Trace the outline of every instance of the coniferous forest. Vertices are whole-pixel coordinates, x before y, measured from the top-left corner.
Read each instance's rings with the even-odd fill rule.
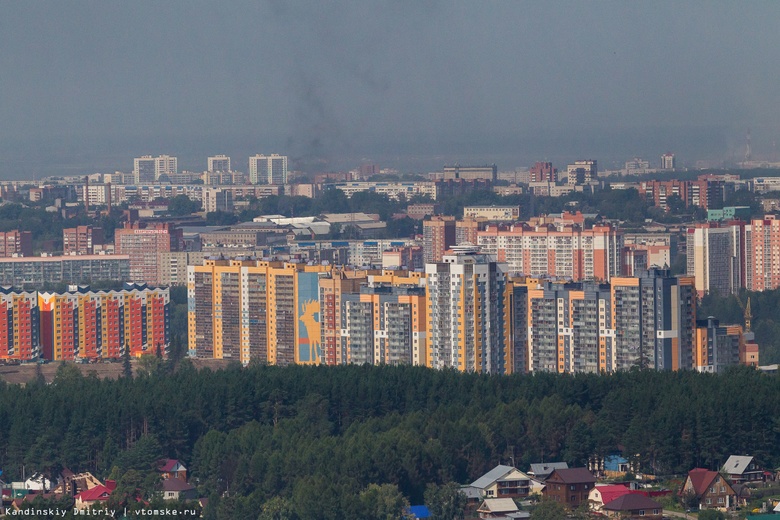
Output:
[[[720,375],[679,372],[632,371],[610,375],[556,375],[488,376],[405,366],[285,367],[258,366],[196,371],[186,360],[174,372],[161,365],[140,375],[110,381],[82,375],[73,366],[63,365],[51,385],[38,380],[23,387],[0,384],[0,466],[5,481],[21,478],[22,467],[55,475],[64,467],[118,480],[118,486],[154,487],[153,463],[163,457],[178,458],[188,467],[190,480],[209,501],[206,518],[257,519],[261,510],[270,518],[364,518],[376,514],[376,504],[421,503],[446,489],[448,483],[469,483],[500,462],[526,470],[531,462],[562,460],[582,466],[592,454],[637,456],[643,471],[666,475],[684,473],[696,466],[717,469],[730,454],[752,454],[770,469],[780,464],[780,377],[741,367]]]

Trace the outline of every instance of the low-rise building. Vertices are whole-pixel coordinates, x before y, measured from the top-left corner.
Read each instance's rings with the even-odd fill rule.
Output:
[[[596,480],[592,473],[582,466],[581,468],[555,469],[548,478],[542,495],[563,505],[569,509],[575,509],[588,501],[588,495],[595,485]]]
[[[464,209],[464,218],[471,218],[476,219],[483,218],[489,221],[505,221],[509,222],[519,220],[520,216],[520,206],[466,206]]]

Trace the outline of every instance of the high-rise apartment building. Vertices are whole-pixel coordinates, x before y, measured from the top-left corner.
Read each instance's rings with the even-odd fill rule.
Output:
[[[529,283],[527,313],[528,371],[573,372],[611,372],[638,367],[666,370],[693,369],[693,343],[695,324],[695,293],[692,279],[685,277],[671,277],[668,271],[651,269],[635,277],[614,277],[609,284],[583,283],[547,283],[534,287]]]
[[[134,284],[126,284],[121,291],[91,291],[88,287],[78,286],[64,293],[38,292],[38,303],[40,310],[40,333],[43,359],[54,360],[100,359],[104,358],[119,359],[127,349],[129,355],[136,357],[166,353],[170,343],[170,297],[168,289]]]
[[[0,259],[0,285],[21,286],[33,285],[38,286],[44,283],[89,283],[93,281],[104,280],[124,281],[130,279],[129,255],[79,255],[77,256],[33,257]]]
[[[496,255],[498,261],[507,263],[509,272],[529,276],[551,276],[570,279],[574,281],[589,280],[608,280],[613,276],[621,274],[623,247],[622,232],[607,225],[598,225],[586,230],[576,225],[540,225],[532,227],[522,224],[506,227],[490,226],[478,233],[478,243],[484,253]]]
[[[424,365],[426,358],[426,344],[425,331],[427,327],[425,287],[420,285],[420,276],[404,280],[410,283],[398,283],[403,279],[392,274],[386,274],[381,276],[368,276],[369,282],[361,287],[358,293],[343,294],[341,301],[341,350],[343,363],[364,364],[411,364]]]
[[[556,183],[558,180],[558,170],[554,168],[551,162],[536,162],[530,169],[530,182],[549,182]]]
[[[612,326],[614,333],[612,364],[611,370],[627,370],[635,366],[660,370],[673,370],[692,367],[688,363],[691,356],[695,321],[696,298],[692,279],[688,277],[672,277],[667,270],[651,269],[635,277],[616,277],[611,280],[611,294]]]
[[[686,244],[687,262],[687,274],[694,277],[696,282],[696,288],[700,296],[714,292],[723,296],[736,293],[741,288],[745,286],[745,249],[746,231],[744,223],[736,222],[724,224],[712,223],[698,224],[694,227],[688,229]],[[752,278],[755,279],[755,271]]]
[[[479,166],[462,166],[458,165],[450,166],[444,166],[443,171],[443,180],[449,180],[459,179],[468,180],[482,180],[495,181],[497,178],[497,167],[494,163],[493,165]]]
[[[511,370],[506,365],[505,310],[506,266],[488,255],[476,253],[477,248],[457,247],[454,254],[445,255],[440,263],[426,263],[427,302],[428,306],[428,344],[426,364],[433,368],[454,368],[462,371],[503,374]]]
[[[656,206],[669,210],[669,198],[676,195],[685,207],[695,206],[705,209],[716,209],[722,206],[724,198],[724,191],[725,181],[700,179],[695,181],[681,180],[671,180],[665,181],[653,180],[640,182],[638,190],[640,194]]]
[[[161,279],[158,258],[159,253],[179,251],[183,249],[183,230],[170,223],[146,223],[136,222],[115,230],[115,252],[119,255],[128,255],[130,260],[130,281],[140,283],[159,284]]]
[[[442,261],[443,256],[447,250],[451,248],[456,242],[456,221],[454,216],[435,216],[428,220],[423,222],[423,241],[424,259],[426,263],[438,262]]]
[[[487,222],[483,219],[479,219],[470,217],[464,217],[463,219],[456,222],[455,237],[455,245],[477,245],[478,241],[478,233],[480,229],[480,224],[484,224]]]
[[[321,316],[319,294],[319,275],[331,271],[331,266],[310,266],[303,264],[242,260],[205,260],[203,266],[188,266],[189,320],[188,325],[190,354],[197,357],[239,360],[245,365],[251,361],[281,365],[296,363],[313,364],[323,363]]]
[[[543,286],[528,289],[527,329],[528,339],[528,370],[535,372],[586,372],[595,373],[613,371],[615,362],[614,341],[615,337],[614,330],[611,326],[612,317],[610,285],[606,284],[588,283],[571,283],[565,284],[548,282]]]
[[[40,316],[37,293],[21,291],[6,287],[0,287],[0,359],[11,359],[25,361],[37,359],[41,351],[39,323]]]
[[[695,369],[700,372],[717,373],[723,372],[726,368],[740,363],[741,355],[745,347],[742,327],[738,325],[721,326],[719,321],[711,316],[704,320],[697,320],[696,325],[695,350]]]
[[[63,229],[63,253],[66,255],[90,255],[94,254],[96,250],[96,245],[98,251],[102,248],[104,241],[104,237],[102,228],[87,225],[68,228]]]
[[[207,162],[207,172],[231,172],[231,161],[230,157],[223,155],[217,155],[208,157]]]
[[[675,155],[672,153],[666,153],[661,156],[661,169],[666,170],[673,170],[676,168],[676,164]]]
[[[277,154],[265,155],[258,154],[249,158],[248,170],[250,183],[255,184],[266,184],[279,185],[287,183],[288,167],[288,158]]]
[[[575,164],[568,165],[567,169],[568,185],[572,186],[590,183],[598,180],[598,169],[596,160],[581,160],[574,163]]]
[[[342,300],[345,295],[359,293],[361,284],[367,281],[368,270],[353,271],[335,267],[331,272],[322,274],[319,279],[320,320],[321,324],[322,348],[325,365],[346,364],[347,355],[342,349],[342,326],[341,322],[342,310]]]
[[[134,159],[133,177],[136,184],[149,183],[157,181],[163,175],[172,175],[178,173],[178,161],[176,157],[165,155],[154,157],[147,155]]]
[[[759,291],[775,289],[780,287],[780,220],[773,215],[766,215],[762,218],[752,220],[750,225],[746,227],[745,248],[746,255],[745,286],[748,290]]]
[[[0,232],[0,257],[4,258],[17,257],[30,257],[33,255],[32,238],[32,233],[29,231],[12,230],[7,232]]]
[[[232,213],[234,210],[234,192],[230,189],[209,187],[203,190],[203,208],[206,213],[221,212],[225,212]]]

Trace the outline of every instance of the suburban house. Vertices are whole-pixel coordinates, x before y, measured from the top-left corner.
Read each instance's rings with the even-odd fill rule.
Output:
[[[741,484],[764,480],[763,470],[758,464],[753,456],[745,456],[731,455],[721,469],[721,473],[727,475],[728,480],[734,484]]]
[[[551,462],[549,463],[532,463],[528,472],[528,475],[542,482],[544,482],[555,469],[568,469],[568,464],[565,462]]]
[[[612,485],[596,485],[590,492],[588,498],[592,510],[596,511],[600,511],[603,506],[619,497],[633,492],[630,488],[621,484],[616,484]]]
[[[472,483],[469,487],[480,490],[482,498],[523,498],[528,496],[531,492],[531,478],[526,474],[511,466],[499,465],[494,468]]]
[[[591,472],[600,477],[613,478],[622,478],[628,473],[635,473],[639,469],[627,459],[619,455],[614,454],[603,457],[594,455],[588,461],[588,468]]]
[[[555,469],[547,479],[545,488],[542,495],[558,502],[571,509],[575,509],[583,503],[587,503],[590,491],[595,487],[596,478],[593,475],[587,468],[582,468]]]
[[[695,468],[689,472],[679,493],[680,496],[692,495],[698,503],[700,509],[720,509],[724,510],[736,507],[737,503],[736,498],[736,494],[731,485],[720,473],[702,468]]]
[[[509,498],[485,499],[477,509],[480,519],[491,519],[495,520],[502,519],[512,519],[529,518],[529,513],[520,511],[513,499]]]
[[[182,480],[175,478],[165,479],[162,482],[162,496],[164,500],[193,500],[197,498],[197,491],[195,487]]]
[[[163,459],[158,464],[158,471],[160,472],[163,479],[178,479],[186,482],[187,478],[187,468],[177,460],[173,459]]]
[[[75,508],[80,510],[87,509],[98,509],[107,502],[116,484],[111,481],[106,482],[111,486],[98,485],[79,493],[75,496]]]
[[[621,496],[604,505],[601,512],[611,518],[628,519],[639,519],[662,520],[663,516],[663,505],[641,494],[629,493]]]

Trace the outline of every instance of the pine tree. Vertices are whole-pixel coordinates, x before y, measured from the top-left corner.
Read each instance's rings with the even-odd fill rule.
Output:
[[[133,373],[129,350],[129,344],[126,343],[122,356],[123,360],[123,376],[127,378],[133,378]]]

